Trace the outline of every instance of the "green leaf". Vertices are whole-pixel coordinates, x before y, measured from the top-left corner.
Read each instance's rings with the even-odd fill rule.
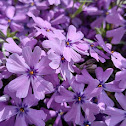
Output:
[[[74,18],[83,11],[83,7],[85,4],[85,2],[82,3],[84,4],[81,4],[77,11],[73,14],[72,13],[71,18]]]
[[[6,37],[2,31],[0,29],[0,36],[2,39],[6,39]]]
[[[84,2],[88,3],[92,3],[94,1],[92,0],[79,0],[80,3]]]
[[[17,31],[10,33],[10,36],[8,37],[14,37],[18,31]]]
[[[58,74],[58,78],[62,81],[65,80],[60,76],[62,75]]]
[[[11,36],[10,35],[10,30],[8,26],[7,31],[7,37]]]

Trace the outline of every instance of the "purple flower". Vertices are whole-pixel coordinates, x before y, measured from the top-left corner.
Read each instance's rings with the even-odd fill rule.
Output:
[[[79,43],[84,36],[82,32],[80,31],[77,32],[75,27],[72,25],[70,25],[68,29],[67,36],[65,42],[65,46],[63,51],[63,55],[68,62],[72,61],[73,60],[75,62],[77,62],[81,60],[81,55],[78,53],[76,51],[77,44]]]
[[[104,52],[98,49],[97,46],[100,45],[100,46],[102,45],[98,43],[100,42],[94,42],[87,39],[84,39],[84,44],[87,43],[88,44],[89,52],[90,56],[94,58],[99,62],[100,60],[103,64],[105,61],[105,59],[109,59],[109,57],[105,54],[104,53]],[[98,35],[96,35],[96,38],[98,38]],[[82,44],[83,46],[83,43]],[[83,50],[83,49],[82,48],[82,50]]]
[[[69,112],[67,111],[71,108],[70,107],[69,105],[68,107],[66,103],[62,104],[59,104],[53,101],[51,105],[52,110],[51,108],[51,110],[44,109],[46,108],[42,108],[40,109],[44,110],[45,113],[47,113],[47,117],[46,120],[48,120],[52,118],[56,118],[54,124],[52,125],[59,126],[63,126],[62,120],[64,119],[64,116],[66,112]],[[67,124],[71,124],[73,123],[69,123]],[[48,101],[47,98],[46,100]]]
[[[22,31],[24,27],[21,23],[22,22],[26,21],[27,20],[27,16],[22,12],[21,11],[17,11],[15,7],[13,6],[8,6],[5,11],[5,14],[3,18],[1,19],[0,24],[5,26],[8,27],[9,26],[10,27],[12,31]]]
[[[113,106],[114,104],[113,102],[108,96],[105,92],[105,91],[114,92],[122,92],[124,89],[119,88],[119,82],[113,81],[106,83],[106,82],[109,78],[113,71],[113,69],[111,68],[106,69],[104,73],[103,69],[101,67],[97,67],[95,71],[97,79],[97,80],[92,78],[90,74],[85,69],[82,71],[82,75],[77,75],[76,78],[77,82],[83,83],[87,83],[88,85],[87,90],[91,92],[89,95],[91,96],[89,97],[96,97],[96,99],[92,99],[92,100],[94,103],[97,99],[97,103],[100,104],[98,105],[102,107],[104,103],[105,104],[109,106]]]
[[[16,92],[16,96],[20,98],[24,98],[27,96],[30,85],[31,83],[35,97],[39,99],[43,99],[45,97],[45,93],[49,93],[53,91],[53,87],[52,83],[49,82],[42,78],[44,77],[41,77],[52,73],[52,69],[48,66],[49,60],[48,61],[47,57],[42,57],[42,59],[40,59],[41,57],[41,48],[37,46],[36,46],[33,52],[32,51],[30,47],[24,47],[22,50],[22,56],[19,56],[19,55],[15,53],[11,55],[7,61],[6,65],[9,72],[14,73],[20,76],[10,82],[8,86],[10,91]]]
[[[51,38],[60,38],[62,40],[65,38],[63,34],[61,33],[64,31],[60,30],[59,30],[51,26],[51,25],[48,21],[44,20],[43,19],[39,17],[35,17],[32,13],[28,13],[28,16],[32,17],[32,18],[34,21],[36,26],[35,27],[37,31],[35,35],[36,36],[38,36],[42,34],[44,37]]]
[[[38,100],[36,100],[34,96],[30,91],[26,98],[22,101],[22,100],[15,97],[15,94],[10,93],[6,87],[5,93],[6,92],[11,95],[13,100],[14,100],[12,104],[13,105],[9,105],[5,104],[2,106],[1,105],[0,114],[0,125],[5,125],[6,123],[6,121],[4,120],[9,120],[14,117],[17,119],[15,119],[12,121],[12,124],[14,120],[15,124],[15,126],[27,126],[29,124],[35,124],[37,126],[45,126],[45,124],[44,120],[45,120],[47,115],[41,110],[37,110],[30,108],[33,106],[37,104]],[[5,122],[4,122],[1,124],[2,121],[5,121]],[[34,118],[35,117],[37,118]]]
[[[61,40],[54,38],[56,39],[48,40],[43,41],[42,45],[46,48],[50,48],[52,49],[48,51],[48,57],[51,61],[49,64],[49,65],[52,69],[56,69],[56,73],[61,73],[61,74],[66,81],[66,78],[69,79],[73,78],[72,77],[72,73],[70,73],[75,71],[73,69],[72,66],[74,64],[73,61],[69,62],[66,60],[63,54],[64,53],[64,49],[66,46],[64,42],[65,41],[59,41]]]
[[[51,5],[56,4],[54,5],[59,5],[60,4],[60,0],[48,0],[49,4]]]
[[[123,17],[121,17],[121,15],[115,10],[116,8],[112,11],[114,11],[113,15],[109,15],[111,16],[107,19],[110,21],[111,24],[113,20],[113,24],[117,26],[121,26],[122,27],[118,27],[112,30],[107,31],[107,35],[106,33],[107,37],[112,37],[113,38],[111,42],[112,44],[116,44],[120,43],[120,41],[125,33],[126,31],[126,20],[123,19]]]
[[[74,121],[72,122],[76,124],[80,124],[80,122],[82,117],[81,108],[82,108],[85,113],[85,117],[90,121],[96,120],[95,119],[94,115],[98,113],[99,111],[99,109],[97,105],[93,103],[89,100],[91,98],[87,96],[90,95],[84,91],[83,92],[84,88],[84,84],[78,84],[77,82],[73,82],[71,86],[74,92],[69,91],[62,86],[59,87],[59,91],[60,95],[55,98],[55,101],[59,103],[68,102],[68,103],[72,103],[72,106],[70,110],[64,115],[64,119],[69,122],[70,121]]]
[[[109,117],[105,120],[107,121],[105,121],[107,125],[114,126],[117,124],[119,124],[121,122],[120,126],[125,126],[126,122],[126,105],[125,104],[126,100],[126,96],[121,93],[116,93],[115,95],[116,99],[124,110],[116,108],[111,107],[107,107],[105,111],[105,113],[109,115]]]

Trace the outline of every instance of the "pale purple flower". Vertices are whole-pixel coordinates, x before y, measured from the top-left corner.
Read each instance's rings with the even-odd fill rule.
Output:
[[[78,124],[80,124],[81,118],[82,118],[81,107],[85,113],[85,117],[90,121],[96,120],[95,119],[94,115],[98,113],[99,111],[99,109],[97,105],[93,103],[89,100],[90,98],[89,94],[84,89],[84,84],[78,83],[74,81],[71,86],[74,92],[69,91],[62,86],[59,87],[59,91],[60,95],[55,98],[55,101],[59,103],[67,102],[71,104],[72,104],[72,106],[70,110],[64,115],[64,119],[69,122],[69,121],[73,121],[73,123]]]
[[[32,13],[28,13],[28,16],[32,17],[32,19],[33,19],[35,23],[35,27],[37,31],[35,35],[36,36],[38,36],[42,34],[44,37],[51,38],[58,38],[62,40],[65,38],[63,34],[62,35],[63,31],[55,28],[51,26],[51,25],[48,21],[44,20],[40,17],[35,17]]]
[[[99,45],[101,46],[98,41],[96,42],[91,41],[88,39],[84,39],[84,46],[86,42],[88,44],[89,52],[90,56],[94,58],[99,62],[100,60],[103,64],[106,60],[104,59],[109,59],[109,57],[101,50],[96,47]],[[96,37],[97,39],[97,34]],[[83,43],[82,44],[83,46]],[[82,48],[82,50],[83,50],[83,49]]]
[[[1,106],[0,111],[0,125],[4,125],[8,122],[7,121],[14,117],[15,117],[15,119],[10,121],[12,121],[11,123],[13,124],[14,123],[15,126],[28,126],[28,124],[35,124],[37,126],[45,126],[45,124],[44,120],[45,120],[47,115],[41,110],[36,110],[31,108],[32,106],[37,105],[38,100],[36,99],[35,98],[33,94],[30,93],[33,91],[30,91],[26,98],[22,101],[22,100],[15,97],[15,94],[8,91],[7,86],[5,89],[5,93],[10,94],[12,97],[12,101],[11,105],[7,105],[6,103]],[[35,117],[37,118],[34,118]]]
[[[111,42],[112,44],[116,44],[120,43],[120,42],[126,31],[126,20],[122,19],[124,18],[122,17],[121,16],[116,10],[116,7],[113,11],[115,12],[111,15],[110,16],[108,19],[110,24],[111,23],[113,24],[118,27],[116,28],[115,28],[111,30],[107,31],[106,35],[108,36],[106,37],[112,37],[112,41]],[[120,27],[117,26],[122,26]]]
[[[56,4],[54,5],[59,5],[61,1],[59,0],[48,0],[49,4],[51,5]]]
[[[59,104],[53,101],[51,105],[51,110],[48,110],[44,108],[40,108],[47,114],[47,116],[46,120],[48,120],[52,118],[56,118],[54,124],[52,125],[57,126],[63,126],[62,120],[64,119],[64,116],[67,111],[68,113],[68,111],[70,108],[71,107],[66,104],[67,103]],[[67,123],[72,125],[72,123],[68,123],[70,122]],[[46,100],[48,101],[47,98]]]
[[[70,72],[74,72],[74,71],[72,67],[73,63],[74,65],[73,61],[69,62],[66,60],[64,54],[63,56],[64,50],[64,49],[66,46],[64,42],[65,41],[59,41],[61,40],[54,38],[56,39],[48,40],[43,41],[42,46],[43,44],[44,48],[50,48],[52,49],[48,51],[48,57],[51,61],[49,64],[49,65],[52,69],[56,69],[56,73],[61,73],[61,74],[66,81],[66,78],[69,79],[73,78],[72,77],[72,73]]]
[[[105,111],[105,113],[109,115],[109,117],[105,120],[107,121],[105,121],[107,125],[114,126],[120,123],[120,126],[125,126],[126,122],[126,104],[125,106],[126,100],[126,96],[121,93],[116,93],[115,95],[116,99],[119,103],[123,109],[124,110],[112,107],[107,107]]]
[[[37,42],[37,40],[31,37],[21,36],[20,35],[20,39],[21,41],[19,45],[17,45],[15,41],[11,38],[10,37],[6,39],[7,43],[6,41],[3,45],[4,48],[7,52],[21,54],[22,52],[22,48],[28,46],[29,46],[33,49],[34,46]]]
[[[23,27],[22,22],[26,21],[27,20],[27,16],[22,12],[20,11],[16,11],[16,8],[13,6],[8,6],[5,11],[5,15],[1,18],[0,23],[2,27],[2,25],[8,27],[9,26],[10,27],[12,31],[22,31],[24,29],[24,25]]]
[[[103,108],[105,104],[109,106],[113,106],[114,104],[113,102],[108,96],[105,92],[105,91],[114,92],[122,92],[124,89],[119,88],[119,82],[114,81],[108,82],[106,84],[106,82],[109,78],[111,75],[113,71],[113,69],[111,68],[109,68],[104,71],[103,70],[101,67],[97,67],[95,71],[97,80],[92,78],[92,76],[88,73],[86,69],[82,70],[82,75],[77,75],[76,78],[77,82],[83,83],[87,83],[88,85],[87,90],[91,92],[89,95],[92,97],[96,97],[96,99],[92,99],[94,103],[95,100],[97,100],[97,102],[99,105],[100,106]]]
[[[39,99],[43,99],[45,97],[45,93],[49,93],[53,91],[53,87],[52,83],[49,82],[42,78],[44,77],[41,76],[47,75],[52,73],[52,69],[48,66],[49,62],[49,61],[46,56],[41,59],[41,48],[37,46],[36,46],[33,52],[32,51],[30,47],[24,47],[22,50],[22,56],[17,55],[19,54],[13,53],[7,60],[6,66],[9,72],[14,73],[20,76],[13,80],[8,84],[9,90],[13,91],[11,92],[16,92],[16,96],[20,98],[24,98],[27,96],[30,85],[32,86],[35,97]]]

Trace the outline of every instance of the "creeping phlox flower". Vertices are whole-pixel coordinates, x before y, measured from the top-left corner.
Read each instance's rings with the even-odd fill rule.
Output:
[[[85,118],[86,118],[90,121],[96,120],[95,119],[94,115],[98,113],[99,111],[99,107],[97,105],[90,101],[90,97],[91,98],[89,95],[91,94],[87,92],[89,91],[84,90],[84,86],[85,86],[84,84],[80,84],[75,81],[73,81],[71,86],[74,92],[69,91],[62,86],[59,87],[59,91],[60,95],[55,97],[56,102],[61,103],[65,102],[70,103],[72,104],[71,109],[64,115],[64,119],[69,122],[69,121],[73,121],[76,124],[80,124],[82,116],[81,109],[82,107],[84,114],[85,112]]]
[[[7,105],[6,101],[4,101],[2,100],[3,103],[4,102],[6,103],[2,104],[0,110],[1,110],[0,115],[0,121],[2,126],[3,124],[3,126],[8,124],[9,125],[5,120],[10,120],[11,125],[20,126],[18,125],[23,126],[28,126],[28,124],[35,124],[37,126],[45,126],[45,124],[44,120],[45,120],[47,115],[43,112],[45,111],[40,110],[36,110],[32,108],[31,107],[36,105],[38,101],[34,96],[35,95],[31,94],[31,90],[30,89],[29,93],[26,98],[22,101],[21,99],[17,98],[16,98],[14,93],[9,92],[8,87],[5,88],[5,93],[9,94],[12,98],[11,102],[10,104],[12,105]],[[7,98],[8,95],[3,95],[5,96],[0,97],[0,99],[8,99]],[[1,100],[0,100],[0,101],[1,103]],[[3,123],[2,121],[3,121],[4,121]],[[4,97],[6,98],[3,98]]]
[[[35,97],[39,99],[43,99],[45,97],[45,93],[48,93],[53,91],[53,87],[52,83],[47,81],[44,78],[43,80],[43,76],[50,74],[53,72],[51,68],[48,65],[49,61],[46,56],[44,57],[41,58],[41,53],[41,48],[36,46],[33,52],[32,51],[30,47],[24,47],[22,50],[22,56],[19,56],[19,55],[15,53],[10,56],[7,61],[6,65],[9,72],[14,73],[20,76],[13,80],[8,84],[9,90],[13,91],[11,92],[16,92],[16,96],[19,98],[24,98],[27,96],[30,85],[32,86]],[[40,57],[41,59],[40,61]]]
[[[126,96],[121,93],[115,93],[115,97],[117,101],[118,101],[120,105],[123,109],[122,111],[122,109],[118,109],[113,107],[107,107],[105,111],[105,113],[109,115],[109,117],[105,120],[107,121],[105,121],[107,125],[116,126],[114,125],[120,124],[120,126],[125,126],[126,122],[126,108],[125,104],[126,100]]]
[[[114,92],[121,92],[125,89],[121,88],[119,88],[119,83],[115,81],[113,81],[106,83],[106,82],[109,78],[113,71],[113,69],[111,68],[109,68],[104,72],[102,68],[101,67],[97,67],[95,71],[97,79],[98,80],[94,79],[93,81],[93,79],[90,75],[85,69],[82,71],[82,75],[77,75],[76,78],[77,81],[83,83],[89,83],[90,90],[92,90],[91,94],[88,95],[93,96],[95,97],[92,100],[100,105],[100,103],[110,106],[114,106],[114,103],[113,102],[108,96],[105,92],[105,91]],[[83,77],[86,76],[86,78]],[[103,108],[103,105],[102,106]]]
[[[125,34],[126,30],[126,19],[125,21],[126,11],[125,0],[0,0],[0,126],[81,126],[126,126],[126,95],[125,97],[126,89],[126,38]]]

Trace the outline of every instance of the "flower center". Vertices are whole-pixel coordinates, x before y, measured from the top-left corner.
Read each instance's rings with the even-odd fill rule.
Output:
[[[65,44],[69,46],[71,44],[69,42],[65,42],[67,43]]]
[[[8,20],[9,24],[11,21],[9,18]]]
[[[114,53],[114,51],[111,51],[111,53]]]
[[[20,112],[24,112],[24,108],[20,108]]]
[[[58,113],[61,115],[62,115],[65,113],[63,112]]]
[[[31,71],[29,72],[31,76],[32,75],[34,74],[34,71]]]
[[[109,12],[106,12],[106,15],[109,15]]]
[[[79,103],[77,104],[82,103],[80,104],[84,103],[84,98],[85,98],[84,94],[78,93],[77,92],[75,96],[74,94],[74,97],[75,103]]]
[[[94,47],[94,44],[89,45],[92,47]]]
[[[91,126],[91,122],[87,121],[85,121],[84,124],[84,126]]]
[[[99,84],[98,87],[102,87],[102,84]]]
[[[34,6],[34,2],[33,3],[32,1],[31,6]]]
[[[65,59],[63,55],[61,55],[61,62],[64,63],[65,61]]]
[[[66,42],[66,47],[70,47],[72,45],[71,40],[68,39]]]
[[[45,30],[48,32],[50,32],[50,29]]]
[[[104,81],[100,80],[99,81],[99,85],[96,87],[101,87],[105,88],[105,84]]]
[[[81,97],[78,97],[78,101],[81,101]]]

